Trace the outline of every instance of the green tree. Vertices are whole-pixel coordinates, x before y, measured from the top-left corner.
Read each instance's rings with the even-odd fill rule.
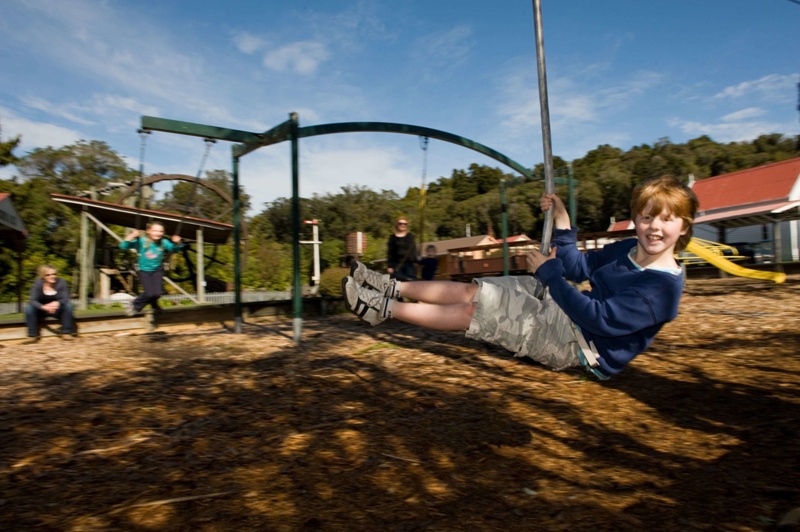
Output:
[[[21,141],[21,136],[18,136],[12,139],[5,141],[2,140],[2,126],[0,123],[0,167],[1,167],[16,163],[18,159],[12,152],[17,149]]]
[[[477,182],[470,178],[469,174],[463,170],[454,170],[451,177],[453,186],[453,199],[457,202],[465,201],[478,195],[478,186]]]
[[[67,208],[51,199],[50,193],[79,195],[104,186],[110,181],[121,182],[130,180],[134,174],[125,164],[121,157],[104,143],[96,141],[81,142],[60,148],[37,148],[25,156],[17,159],[15,164],[19,174],[8,180],[2,181],[4,190],[13,194],[14,204],[28,231],[23,271],[27,283],[32,277],[36,267],[45,262],[57,267],[64,278],[71,282],[77,269],[77,253],[79,246],[79,217]],[[4,293],[15,283],[16,273],[8,257],[2,257],[9,273],[2,282]]]

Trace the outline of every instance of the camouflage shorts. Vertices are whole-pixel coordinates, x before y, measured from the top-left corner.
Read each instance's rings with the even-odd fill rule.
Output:
[[[476,307],[466,334],[468,338],[483,340],[504,347],[519,357],[526,356],[554,370],[561,370],[581,365],[575,327],[570,319],[552,299],[547,291],[543,301],[533,295],[539,282],[531,275],[520,275],[477,279],[473,280],[479,287],[474,299]]]

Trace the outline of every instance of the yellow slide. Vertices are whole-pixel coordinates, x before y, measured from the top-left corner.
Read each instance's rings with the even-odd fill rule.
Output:
[[[783,283],[787,277],[784,272],[774,272],[755,270],[742,267],[711,251],[707,249],[693,239],[692,239],[686,248],[687,252],[694,254],[716,267],[724,271],[733,275],[751,278],[773,281],[776,283]]]

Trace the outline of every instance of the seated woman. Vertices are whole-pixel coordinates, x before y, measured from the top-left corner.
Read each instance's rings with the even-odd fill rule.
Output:
[[[25,314],[29,340],[34,342],[39,340],[39,327],[41,322],[49,316],[59,320],[61,324],[60,334],[67,339],[76,334],[73,311],[69,296],[69,289],[65,280],[57,277],[57,269],[49,265],[43,265],[38,268],[37,278],[31,289],[29,302],[25,309]]]

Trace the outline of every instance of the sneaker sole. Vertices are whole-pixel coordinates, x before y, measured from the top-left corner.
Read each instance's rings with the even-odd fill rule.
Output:
[[[378,312],[372,308],[358,296],[358,290],[357,283],[353,277],[346,277],[342,279],[342,290],[348,310],[357,316],[362,320],[374,326],[384,321],[378,317]],[[371,311],[374,313],[374,317],[371,319],[365,316]],[[354,304],[351,306],[350,300],[355,300]],[[352,278],[352,283],[347,282]]]
[[[376,272],[370,272],[375,275],[380,277],[382,281],[379,286],[377,286],[369,282],[367,276],[364,276],[360,283],[356,278],[356,273],[358,269],[358,264],[364,264],[354,261],[350,268],[350,276],[353,277],[357,284],[365,285],[377,290],[382,293],[386,293],[391,283],[391,277],[384,282],[383,283],[384,274],[380,274]]]
[[[372,286],[367,282],[366,278],[362,278],[360,282],[356,279],[356,274],[358,270],[359,261],[355,261],[351,264],[350,271],[350,276],[355,280],[356,284]],[[380,287],[372,287],[378,289]]]

